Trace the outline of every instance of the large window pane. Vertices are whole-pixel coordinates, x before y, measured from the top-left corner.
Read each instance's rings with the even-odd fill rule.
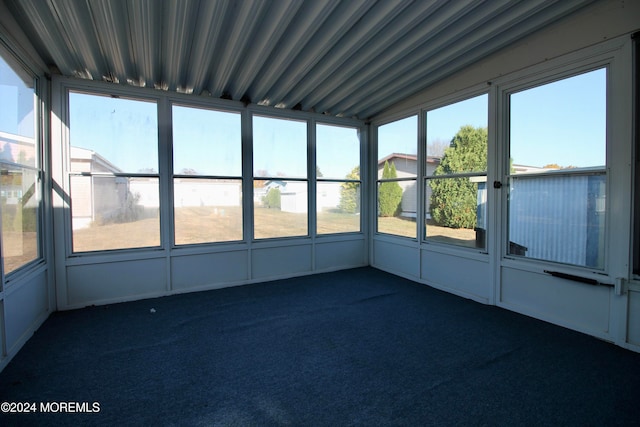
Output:
[[[239,113],[227,112],[186,107],[182,106],[173,106],[173,152],[174,174],[183,175],[230,176],[238,177],[242,176],[241,148],[241,118]]]
[[[130,99],[71,92],[69,96],[69,120],[71,145],[80,158],[71,158],[71,170],[75,172],[87,172],[86,168],[90,168],[89,172],[148,173],[158,173],[157,143],[158,139],[157,112],[156,103]]]
[[[308,235],[308,193],[307,168],[307,125],[306,121],[288,120],[270,117],[253,116],[253,165],[255,178],[253,182],[254,192],[254,238],[259,239]],[[284,178],[299,178],[296,180],[288,180]]]
[[[254,235],[255,239],[281,237],[304,236],[308,234],[308,194],[306,181],[264,180],[254,180]]]
[[[508,219],[509,223],[509,254],[550,261],[600,269],[604,268],[604,246],[606,202],[606,69],[600,69],[516,93],[510,95],[510,166]]]
[[[34,91],[34,79],[26,73],[19,69],[15,70],[6,62],[4,58],[0,57],[0,99],[2,103],[0,118],[0,132],[18,136],[27,137],[31,142],[35,137],[35,124]],[[15,162],[20,152],[11,151]],[[7,155],[6,148],[3,148],[2,154]],[[31,157],[27,153],[27,157]]]
[[[253,116],[253,165],[255,177],[284,177],[307,178],[307,124],[303,121],[288,120],[268,117]]]
[[[416,238],[417,191],[416,178],[418,172],[417,153],[417,116],[413,116],[398,121],[383,125],[378,128],[378,186],[377,199],[378,212],[377,232],[392,234],[407,237]]]
[[[72,243],[74,252],[121,249],[160,246],[158,157],[157,138],[157,107],[154,102],[71,92],[69,96],[69,124],[70,144],[69,151],[72,227]]]
[[[394,163],[398,177],[413,177],[417,176],[417,122],[417,116],[412,116],[407,118],[383,125],[378,128],[378,168],[381,176],[382,168],[385,162]]]
[[[191,244],[242,240],[242,180],[218,179],[175,178],[174,185],[175,244]]]
[[[39,240],[41,189],[41,182],[38,177],[41,170],[38,155],[39,147],[36,130],[35,79],[14,63],[12,67],[4,58],[0,57],[0,211],[2,215],[2,258],[5,275],[12,272],[40,257]]]
[[[40,197],[39,190],[39,182],[37,178],[37,172],[23,168],[2,166],[0,177],[0,187],[2,222],[2,244],[5,275],[12,272],[21,266],[39,257],[38,242],[39,204]]]
[[[159,187],[157,178],[101,176],[71,176],[71,183],[73,242],[73,252],[106,250],[156,246],[160,245],[159,204]]]
[[[515,93],[510,96],[510,159],[517,172],[522,171],[522,165],[532,166],[528,172],[552,169],[596,167],[603,167],[606,163],[606,69],[601,69]]]
[[[485,94],[429,111],[426,116],[427,154],[425,175],[426,179],[425,194],[426,237],[427,241],[485,248],[486,224],[486,182],[488,131],[488,96]]]
[[[241,115],[237,113],[173,105],[173,146],[174,178],[173,182],[174,206],[175,243],[179,245],[243,240],[242,207],[242,156]]]
[[[317,222],[316,229],[318,234],[325,234],[351,232],[360,232],[360,148],[359,129],[356,128],[317,124],[316,129],[316,172],[317,176],[316,189]]]
[[[317,165],[316,172],[318,178],[333,179],[342,179],[346,178],[351,179],[356,175],[359,180],[360,152],[360,145],[359,130],[356,128],[344,127],[330,125],[316,124],[316,161]]]

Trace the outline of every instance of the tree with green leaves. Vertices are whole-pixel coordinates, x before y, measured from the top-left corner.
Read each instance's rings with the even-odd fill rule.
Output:
[[[263,203],[265,207],[269,208],[273,208],[280,209],[281,207],[281,192],[279,188],[274,187],[269,189],[268,193],[263,197]]]
[[[398,182],[396,181],[385,181],[380,184],[379,188],[378,201],[379,215],[383,217],[389,217],[396,216],[399,214],[403,191]],[[386,160],[383,168],[382,179],[390,179],[397,178],[397,173],[395,165],[392,161],[390,166]]]
[[[477,220],[477,185],[468,178],[456,178],[434,179],[429,181],[432,191],[430,203],[430,212],[434,221],[440,225],[453,228],[475,228]],[[434,172],[434,176],[441,175],[450,175],[459,173],[484,172],[487,168],[487,128],[476,128],[469,125],[461,127],[446,150],[440,163]]]
[[[359,186],[359,182],[349,181],[341,184],[340,193],[340,199],[338,207],[342,212],[353,214],[360,212]],[[359,166],[355,166],[352,170],[345,178],[352,180],[360,180]]]

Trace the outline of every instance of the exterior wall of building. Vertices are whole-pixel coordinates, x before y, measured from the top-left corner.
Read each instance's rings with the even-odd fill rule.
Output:
[[[174,180],[174,202],[176,207],[211,206],[217,206],[221,207],[228,206],[240,206],[242,201],[241,196],[241,183],[237,182],[205,181],[197,180]],[[140,191],[144,191],[144,187],[136,187]],[[144,199],[150,200],[151,196]]]

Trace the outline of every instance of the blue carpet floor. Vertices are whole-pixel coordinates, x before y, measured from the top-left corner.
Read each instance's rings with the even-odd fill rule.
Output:
[[[100,405],[97,413],[0,414],[0,425],[320,426],[417,426],[430,425],[515,426],[585,426],[640,425],[640,355],[593,338],[494,307],[481,305],[371,268],[362,268],[253,285],[54,313],[0,375],[0,402],[76,402]]]

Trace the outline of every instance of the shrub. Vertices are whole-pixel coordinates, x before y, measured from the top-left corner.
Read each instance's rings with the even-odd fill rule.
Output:
[[[463,178],[431,179],[432,193],[430,203],[430,212],[434,221],[440,225],[453,228],[475,228],[477,220],[477,194],[476,185],[468,179]],[[468,125],[462,126],[451,142],[450,146],[446,149],[440,165],[434,170],[434,175],[448,175],[458,173],[487,171],[487,128],[477,128]]]
[[[379,187],[378,203],[379,215],[383,217],[388,217],[397,216],[400,210],[400,206],[403,192],[397,181],[387,181],[381,183]],[[397,177],[397,172],[393,161],[390,166],[386,160],[383,170],[382,179],[391,179]]]
[[[280,209],[281,205],[281,191],[277,188],[271,188],[268,192],[266,196],[263,197],[263,202],[265,207],[270,208],[275,208]]]

